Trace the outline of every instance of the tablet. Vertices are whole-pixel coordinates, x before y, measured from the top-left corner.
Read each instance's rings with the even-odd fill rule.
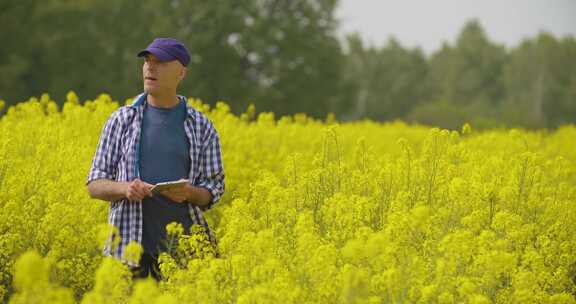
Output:
[[[159,193],[162,191],[170,189],[177,188],[184,186],[185,184],[189,183],[189,179],[181,179],[181,180],[165,182],[158,183],[151,188],[152,193]]]

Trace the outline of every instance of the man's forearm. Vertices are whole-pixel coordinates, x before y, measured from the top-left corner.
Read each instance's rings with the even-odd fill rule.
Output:
[[[121,199],[126,198],[126,192],[127,182],[118,182],[106,179],[100,179],[93,181],[87,186],[89,194],[93,198],[102,200],[107,201],[116,201]]]
[[[189,194],[187,200],[189,202],[199,207],[203,207],[207,205],[211,202],[212,198],[212,195],[206,188],[202,187],[190,186]]]

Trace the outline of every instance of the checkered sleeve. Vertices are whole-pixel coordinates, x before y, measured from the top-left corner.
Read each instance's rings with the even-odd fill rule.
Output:
[[[87,186],[92,180],[103,179],[115,180],[117,171],[117,164],[119,159],[120,133],[120,125],[118,112],[112,113],[103,127],[89,173],[86,182]]]
[[[203,142],[202,149],[200,153],[200,166],[199,181],[195,186],[206,188],[212,195],[212,199],[210,203],[201,209],[206,210],[212,208],[215,203],[220,199],[223,194],[225,189],[224,178],[224,172],[219,135],[216,130],[210,122],[208,122],[202,141]]]

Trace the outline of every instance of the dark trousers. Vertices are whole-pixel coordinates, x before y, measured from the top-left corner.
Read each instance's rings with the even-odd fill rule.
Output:
[[[158,257],[145,252],[142,256],[140,261],[139,266],[131,269],[132,273],[132,279],[146,278],[151,275],[156,281],[160,281],[161,277],[158,261]]]

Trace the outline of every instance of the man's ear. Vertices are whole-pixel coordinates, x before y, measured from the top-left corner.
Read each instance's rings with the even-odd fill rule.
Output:
[[[185,67],[184,66],[181,70],[180,77],[180,81],[184,81],[183,80],[185,77],[187,73],[187,68]]]

